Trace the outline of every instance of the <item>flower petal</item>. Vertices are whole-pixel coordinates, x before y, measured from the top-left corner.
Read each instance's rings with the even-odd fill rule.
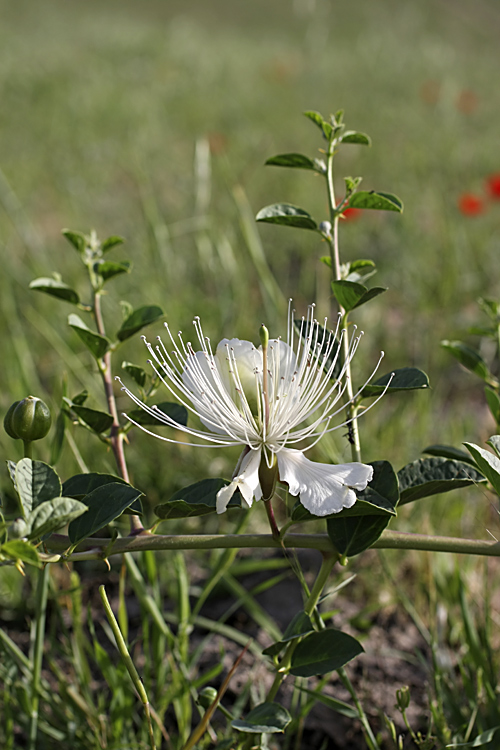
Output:
[[[220,490],[217,495],[216,504],[216,510],[218,514],[225,512],[228,504],[237,488],[240,491],[246,504],[251,507],[254,498],[259,501],[262,496],[262,490],[260,486],[259,474],[259,470],[261,459],[261,450],[250,450],[243,458],[241,462],[239,473],[230,484]]]
[[[341,465],[331,465],[313,462],[306,458],[300,450],[282,449],[277,455],[280,480],[288,484],[290,493],[294,495],[300,494],[300,502],[314,515],[323,516],[339,512],[344,508],[352,507],[356,501],[356,495],[350,487],[354,487],[359,490],[364,489],[372,477],[373,473],[373,468],[360,463],[356,463]]]

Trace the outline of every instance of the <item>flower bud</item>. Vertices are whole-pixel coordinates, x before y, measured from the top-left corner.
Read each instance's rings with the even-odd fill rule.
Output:
[[[14,403],[9,409],[4,419],[4,429],[10,437],[28,442],[40,439],[46,436],[51,426],[51,417],[50,412],[46,404],[41,399],[31,396],[19,401]]]
[[[15,519],[13,523],[9,526],[8,531],[10,539],[20,539],[27,536],[29,532],[29,527],[27,523],[24,518],[18,517],[20,518]]]
[[[206,686],[198,695],[198,704],[202,706],[204,709],[208,709],[211,706],[217,695],[217,691],[214,687],[210,686]]]
[[[328,237],[331,237],[331,233],[332,227],[331,223],[328,221],[324,221],[319,224],[319,228],[320,232]]]

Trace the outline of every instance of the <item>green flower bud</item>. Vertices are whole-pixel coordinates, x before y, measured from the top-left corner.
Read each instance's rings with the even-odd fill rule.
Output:
[[[27,523],[24,518],[19,517],[9,526],[8,530],[9,534],[9,538],[14,539],[19,539],[27,536],[29,532],[29,528]]]
[[[217,695],[217,690],[213,687],[207,686],[198,694],[198,704],[202,706],[204,709],[208,709],[211,706]]]
[[[9,409],[4,420],[4,429],[10,437],[28,442],[40,439],[46,436],[51,426],[51,417],[50,412],[46,404],[40,399],[29,395],[28,397],[20,401],[14,403]]]
[[[6,414],[4,420],[4,428],[6,432],[10,437],[14,439],[18,439],[20,437],[13,431],[12,422],[12,417],[13,413],[16,408],[20,403],[20,401],[16,401],[11,405]]]

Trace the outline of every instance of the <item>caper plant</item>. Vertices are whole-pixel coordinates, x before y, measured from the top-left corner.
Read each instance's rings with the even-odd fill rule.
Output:
[[[122,326],[110,333],[103,304],[105,286],[113,279],[132,270],[128,262],[108,260],[107,253],[124,242],[119,236],[100,241],[94,233],[62,232],[85,267],[89,291],[87,302],[58,276],[33,280],[30,287],[75,308],[67,322],[94,361],[104,390],[106,411],[88,405],[88,393],[64,394],[52,444],[52,464],[59,459],[68,420],[91,433],[113,451],[117,475],[85,472],[61,480],[53,467],[32,457],[31,442],[47,435],[51,417],[43,403],[31,396],[12,405],[4,420],[9,437],[23,440],[25,457],[8,465],[19,501],[13,517],[1,518],[0,562],[22,568],[27,563],[40,568],[30,702],[29,748],[35,750],[37,740],[48,565],[125,556],[123,569],[140,601],[164,639],[172,681],[169,694],[180,732],[170,746],[185,750],[212,741],[241,750],[269,747],[268,735],[293,735],[321,693],[325,678],[309,691],[302,680],[337,670],[352,699],[352,704],[333,704],[360,721],[368,748],[376,750],[381,746],[343,667],[364,650],[357,639],[327,624],[319,606],[329,584],[333,567],[372,547],[500,554],[489,542],[403,533],[386,529],[402,505],[441,492],[487,482],[500,493],[500,458],[469,443],[469,453],[438,449],[397,471],[382,457],[363,464],[360,420],[380,399],[430,386],[425,372],[411,366],[378,374],[381,359],[375,362],[356,390],[353,363],[361,338],[351,325],[351,317],[362,304],[373,303],[386,289],[366,284],[376,270],[373,260],[342,258],[340,247],[341,224],[348,209],[402,211],[403,204],[393,193],[360,190],[361,177],[345,177],[340,195],[334,169],[337,152],[354,144],[370,146],[368,135],[345,127],[342,110],[327,118],[311,110],[305,115],[319,130],[322,146],[318,159],[292,152],[269,158],[267,165],[309,171],[323,179],[329,214],[317,221],[306,209],[282,202],[267,206],[257,213],[257,221],[315,232],[329,250],[322,260],[331,270],[331,289],[336,305],[329,320],[316,321],[314,304],[301,315],[290,300],[283,331],[256,327],[256,342],[224,337],[214,345],[194,310],[194,345],[172,331],[173,320],[166,323],[166,333],[153,344],[143,336],[149,358],[149,367],[122,361],[121,372],[129,381],[117,383],[116,355],[122,343],[164,317],[160,306],[124,307]],[[205,684],[200,700],[180,661],[188,654],[188,636],[195,624],[203,601],[230,566],[238,548],[269,548],[286,552],[303,547],[319,551],[322,561],[314,583],[308,587],[296,559],[291,562],[303,589],[303,605],[283,631],[273,632],[273,643],[258,653],[274,676],[264,698],[236,718],[222,702],[230,674],[219,689]],[[136,427],[168,444],[181,443],[217,451],[238,445],[241,453],[231,477],[211,477],[181,489],[155,506],[153,520],[140,501],[147,488],[137,489],[130,482],[125,453],[127,433]],[[221,558],[191,612],[183,557],[174,558],[183,612],[182,627],[173,635],[130,552],[220,549]],[[164,728],[129,653],[122,620],[115,618],[103,587],[100,596],[125,668],[143,704],[147,741],[152,749],[161,742]],[[169,520],[226,512],[239,508],[233,534],[168,534]],[[344,464],[320,463],[305,456],[324,436],[340,428],[347,429],[352,461]],[[301,678],[297,685],[313,697],[295,715],[282,700],[282,684]],[[242,533],[250,513],[266,512],[271,534]],[[498,380],[487,370],[488,402],[499,425]],[[116,389],[120,386],[129,397],[131,407],[123,417],[117,413]],[[219,707],[226,724],[216,736],[209,721]],[[128,536],[115,522],[126,511],[131,520]],[[191,726],[191,698],[196,698],[201,720]],[[275,509],[280,502],[286,519],[280,529]],[[325,533],[309,533],[312,521],[325,526]],[[495,319],[498,338],[498,307],[484,303]],[[151,403],[160,388],[170,400]],[[464,361],[464,346],[448,345]],[[499,435],[489,441],[496,452],[500,446]],[[135,442],[140,451],[150,436]],[[475,354],[473,371],[478,371],[480,358]],[[67,533],[55,534],[68,524]]]

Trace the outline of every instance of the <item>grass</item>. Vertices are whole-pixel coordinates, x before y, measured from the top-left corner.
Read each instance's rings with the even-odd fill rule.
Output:
[[[0,372],[0,411],[31,392],[57,407],[61,397],[64,371],[71,395],[88,386],[96,409],[104,406],[88,357],[66,325],[65,309],[55,301],[27,290],[30,279],[57,271],[84,296],[76,255],[59,234],[63,227],[124,235],[128,245],[113,257],[133,260],[134,274],[120,278],[105,305],[111,323],[120,325],[120,301],[160,303],[173,326],[188,331],[193,315],[200,314],[213,339],[236,336],[255,339],[261,321],[282,333],[286,299],[292,295],[299,310],[317,299],[319,317],[331,309],[324,267],[318,261],[325,250],[312,234],[253,224],[252,218],[262,206],[282,200],[303,206],[320,220],[327,217],[324,197],[313,175],[262,166],[268,156],[294,150],[317,156],[316,130],[300,115],[306,108],[326,112],[344,107],[348,124],[372,135],[373,148],[354,147],[339,157],[338,176],[363,174],[365,187],[396,192],[406,204],[403,217],[368,212],[342,227],[343,258],[373,257],[380,271],[375,283],[390,287],[385,296],[358,312],[357,321],[366,333],[360,353],[358,377],[369,370],[382,348],[386,351],[384,370],[414,364],[430,373],[432,392],[387,398],[361,424],[365,460],[388,458],[398,469],[431,443],[482,442],[494,430],[479,386],[438,348],[441,338],[454,338],[480,318],[474,302],[479,295],[500,297],[500,281],[497,272],[499,203],[477,218],[463,217],[456,208],[460,193],[482,191],[486,175],[500,171],[497,152],[500,93],[496,84],[499,11],[493,2],[450,4],[429,0],[416,4],[362,0],[355,4],[281,0],[251,3],[99,2],[2,0],[0,39],[0,251],[4,273],[0,277],[0,323],[4,364]],[[168,449],[141,436],[128,449],[133,481],[147,490],[149,507],[203,475],[229,475],[236,458],[226,454],[207,457],[181,445]],[[497,511],[479,490],[405,507],[396,524],[402,530],[485,536],[497,533]],[[83,437],[78,444],[84,461],[95,470],[113,471],[112,459]],[[0,596],[5,609],[21,606],[9,571],[1,569]],[[437,604],[418,580],[410,583],[430,627]],[[456,573],[437,562],[436,577],[443,576],[439,599],[459,618],[446,584]],[[136,336],[123,347],[123,358],[144,365],[146,356]],[[77,460],[66,445],[59,469],[64,477],[78,470]],[[0,442],[4,457],[18,458],[16,446],[2,432]],[[392,556],[393,576],[407,586],[401,555]],[[339,434],[334,447],[340,457],[348,458],[348,442]],[[205,530],[214,532],[227,522],[209,518]],[[469,559],[463,566],[472,577],[479,566]],[[412,569],[423,570],[422,558],[410,557]],[[174,529],[197,526],[191,521],[172,523]],[[354,566],[367,578],[361,558]]]

